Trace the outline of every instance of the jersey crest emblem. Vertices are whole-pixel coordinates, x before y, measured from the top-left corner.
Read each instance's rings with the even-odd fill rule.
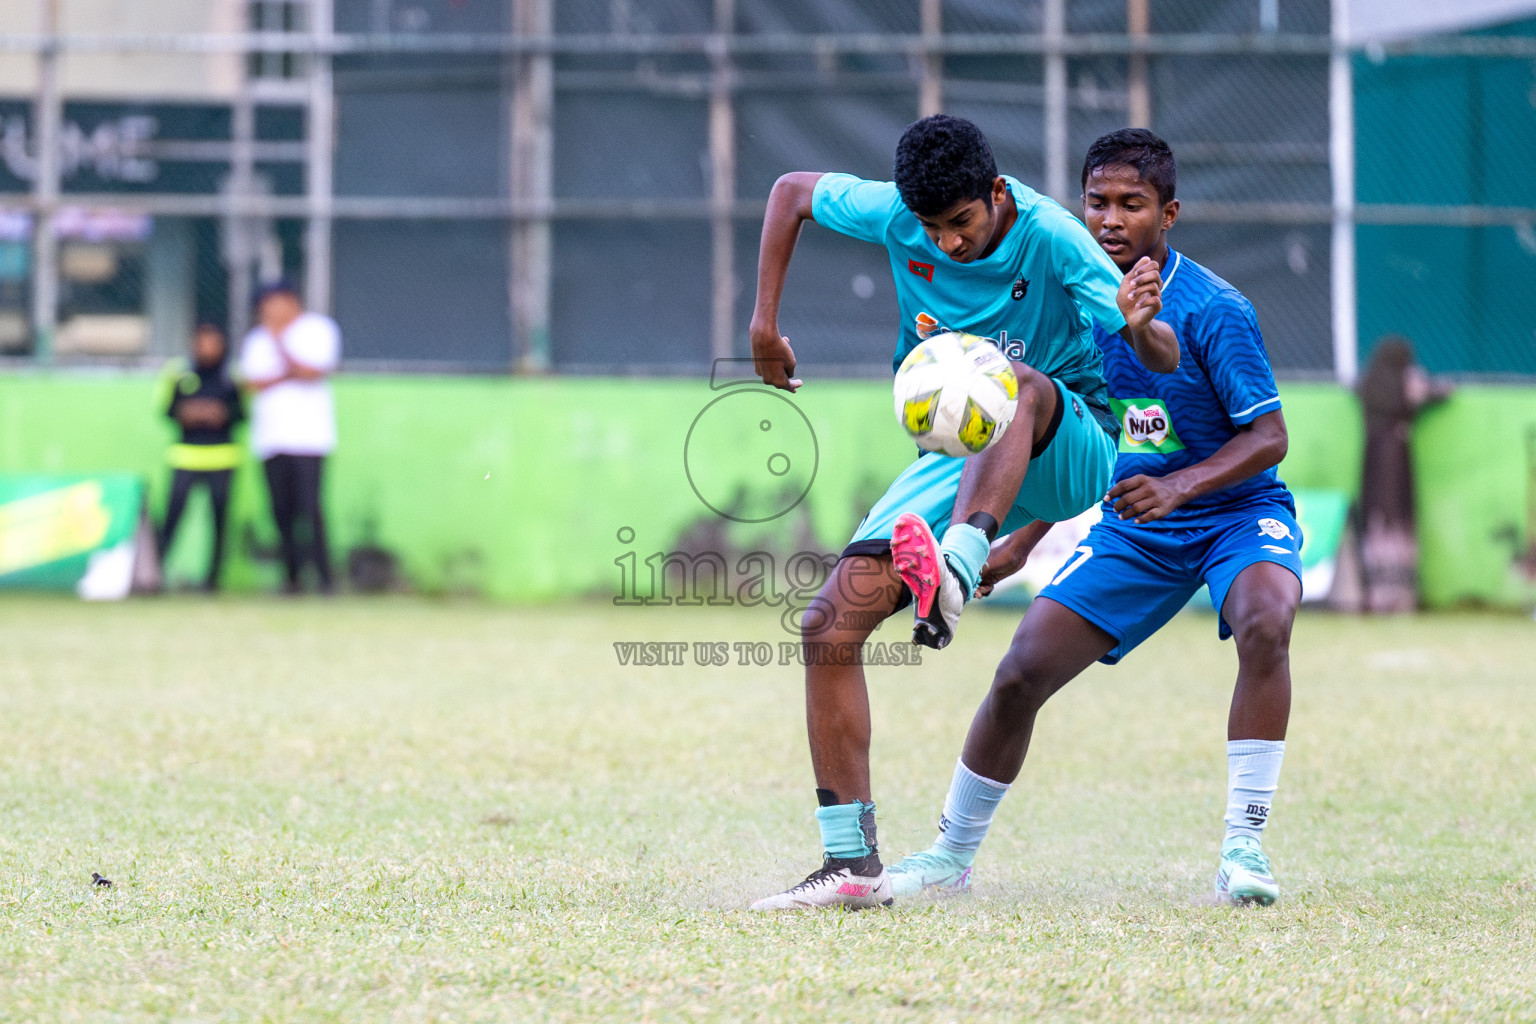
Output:
[[[1111,399],[1111,406],[1122,427],[1118,451],[1129,454],[1168,454],[1185,448],[1174,427],[1165,402],[1154,398],[1134,398],[1130,399]]]
[[[1021,277],[1012,284],[1011,297],[1014,301],[1019,301],[1023,299],[1027,293],[1029,285],[1029,281]]]
[[[1286,524],[1274,518],[1267,517],[1256,520],[1260,534],[1276,540],[1283,539],[1295,539]]]

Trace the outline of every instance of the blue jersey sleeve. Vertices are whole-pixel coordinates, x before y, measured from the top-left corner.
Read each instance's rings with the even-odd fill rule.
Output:
[[[847,173],[826,173],[816,182],[812,199],[812,214],[816,223],[849,236],[883,245],[889,224],[896,213],[905,208],[894,183],[866,180]]]
[[[1077,304],[1108,333],[1118,333],[1126,324],[1117,304],[1117,293],[1124,275],[1093,238],[1085,226],[1064,210],[1059,212],[1050,225],[1053,263],[1062,282]]]
[[[1253,307],[1238,293],[1229,290],[1217,293],[1203,309],[1198,323],[1197,350],[1212,386],[1234,424],[1243,425],[1262,415],[1282,408]]]

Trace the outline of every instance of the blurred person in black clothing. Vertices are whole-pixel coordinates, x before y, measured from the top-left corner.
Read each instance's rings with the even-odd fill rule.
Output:
[[[218,589],[225,545],[227,512],[233,473],[241,458],[240,448],[231,439],[233,427],[245,417],[241,394],[226,369],[227,343],[224,333],[216,324],[199,324],[192,342],[193,365],[176,379],[167,415],[181,427],[181,441],[170,448],[169,461],[173,469],[170,494],[158,545],[163,557],[168,552],[193,487],[206,486],[211,501],[214,527],[213,546],[203,587],[210,592]]]

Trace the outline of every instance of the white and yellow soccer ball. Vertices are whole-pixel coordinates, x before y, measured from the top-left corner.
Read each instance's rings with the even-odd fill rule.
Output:
[[[1003,435],[1016,412],[1019,383],[1010,362],[991,339],[953,332],[940,334],[923,341],[906,356],[896,374],[894,384],[895,413],[898,421],[920,448],[962,458],[983,451]]]

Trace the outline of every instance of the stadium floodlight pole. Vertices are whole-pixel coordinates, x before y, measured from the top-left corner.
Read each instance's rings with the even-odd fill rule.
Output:
[[[1333,359],[1336,380],[1347,386],[1352,386],[1358,376],[1358,336],[1355,219],[1355,164],[1353,98],[1348,12],[1350,0],[1331,0],[1331,23],[1332,47],[1329,70],[1330,164],[1332,191],[1331,270]]]
[[[309,0],[309,28],[315,49],[308,55],[307,150],[306,166],[307,208],[305,267],[305,302],[310,310],[329,314],[332,306],[332,240],[335,128],[335,101],[331,51],[327,46],[334,33],[333,0]]]
[[[1065,0],[1045,0],[1044,15],[1045,59],[1044,63],[1045,119],[1045,189],[1048,195],[1070,207],[1068,191],[1068,83],[1065,47]]]
[[[59,298],[58,250],[55,221],[61,186],[62,97],[60,92],[58,34],[59,0],[39,0],[39,26],[45,41],[38,51],[38,86],[34,112],[36,149],[33,207],[32,319],[35,357],[41,363],[51,363],[55,348]]]

